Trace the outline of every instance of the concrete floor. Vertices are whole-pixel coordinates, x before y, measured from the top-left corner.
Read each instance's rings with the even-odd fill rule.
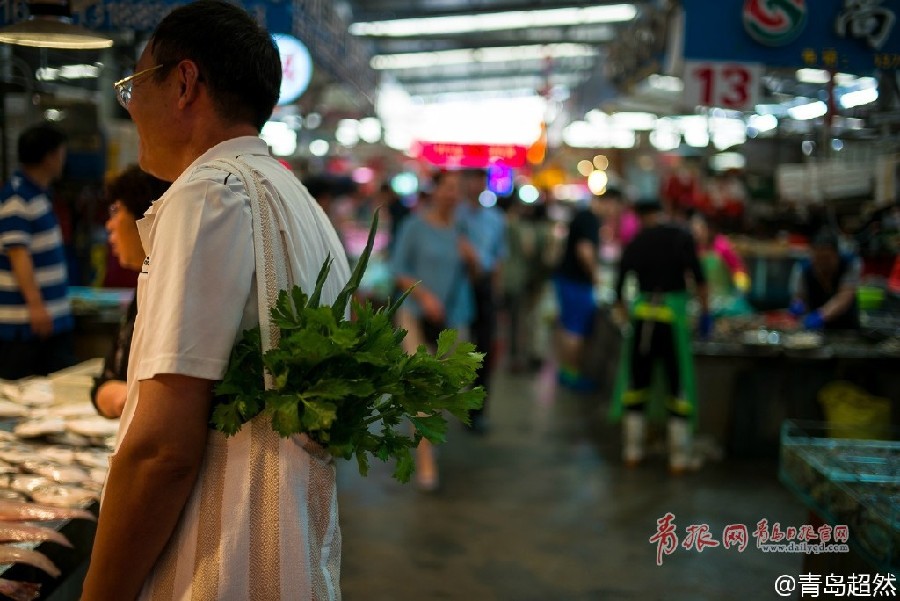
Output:
[[[656,532],[656,520],[671,511],[682,543],[691,524],[707,524],[718,540],[726,524],[746,524],[751,533],[760,519],[799,527],[807,520],[806,510],[777,482],[775,462],[743,463],[728,461],[707,464],[698,472],[678,478],[668,476],[664,456],[654,457],[636,470],[625,470],[618,461],[619,430],[604,421],[605,409],[597,399],[557,390],[551,368],[533,376],[513,376],[498,369],[490,410],[492,429],[484,438],[467,433],[459,424],[452,424],[449,442],[440,449],[441,489],[433,494],[420,493],[412,484],[403,486],[390,479],[390,466],[375,462],[368,478],[360,478],[353,464],[340,462],[338,479],[343,540],[342,587],[345,601],[451,600],[455,601],[706,600],[778,599],[773,584],[780,574],[799,575],[803,563],[799,555],[761,553],[751,540],[745,551],[710,547],[701,552],[679,548],[656,566],[656,545],[648,541]]]

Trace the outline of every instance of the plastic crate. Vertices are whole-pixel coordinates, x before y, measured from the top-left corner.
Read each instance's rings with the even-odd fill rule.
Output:
[[[858,552],[880,570],[897,572],[900,567],[900,436],[896,429],[890,430],[891,440],[872,440],[829,437],[830,425],[826,423],[788,420],[782,425],[781,440],[780,480],[797,494],[807,506],[832,525],[844,524],[849,527],[851,543]]]

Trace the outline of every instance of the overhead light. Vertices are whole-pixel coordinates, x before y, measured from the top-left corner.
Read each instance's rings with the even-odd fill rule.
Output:
[[[765,115],[753,114],[748,120],[748,126],[756,130],[757,132],[762,133],[775,129],[778,124],[777,118],[772,114],[763,114]]]
[[[526,184],[521,187],[518,194],[521,201],[527,204],[533,204],[540,198],[540,192],[536,187],[530,184]]]
[[[531,60],[544,60],[550,58],[569,58],[592,57],[597,53],[592,46],[584,44],[560,43],[561,44],[532,45],[509,47],[490,47],[469,49],[378,55],[372,57],[370,64],[374,70],[397,70],[434,67],[444,65],[459,64],[524,61]]]
[[[791,118],[797,120],[808,120],[817,118],[823,116],[827,113],[827,106],[822,100],[810,103],[804,104],[792,107],[788,109],[788,113]]]
[[[879,96],[877,89],[871,89],[871,88],[845,93],[840,99],[840,103],[843,108],[851,108],[871,103],[877,100]]]
[[[69,1],[53,2],[35,0],[28,2],[30,17],[23,21],[0,28],[0,42],[30,47],[85,50],[107,48],[113,46],[113,40],[71,22]]]
[[[651,89],[666,92],[679,92],[683,91],[684,85],[682,80],[678,77],[655,74],[651,74],[646,81]]]
[[[652,130],[656,126],[657,118],[655,114],[642,112],[620,112],[613,115],[611,119],[614,126],[634,130]]]
[[[817,69],[804,68],[796,71],[795,75],[797,80],[802,83],[817,84],[825,84],[831,81],[831,73],[825,70]]]
[[[634,19],[638,12],[633,4],[614,4],[597,6],[525,11],[510,11],[469,15],[416,18],[354,23],[348,28],[351,34],[360,36],[393,37],[422,36],[522,29],[604,23],[625,22]]]

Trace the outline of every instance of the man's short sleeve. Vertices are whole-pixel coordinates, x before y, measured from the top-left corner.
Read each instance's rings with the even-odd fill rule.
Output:
[[[28,215],[29,209],[21,197],[15,195],[0,201],[0,251],[15,246],[30,246],[32,235],[32,230]]]
[[[252,287],[255,265],[249,204],[241,182],[232,176],[228,186],[206,179],[198,179],[179,186],[160,208],[154,222],[150,255],[141,275],[140,285],[146,288],[139,298],[139,309],[143,332],[137,375],[137,380],[148,379],[159,373],[173,373],[218,381],[224,374],[232,348],[238,336],[244,312]]]

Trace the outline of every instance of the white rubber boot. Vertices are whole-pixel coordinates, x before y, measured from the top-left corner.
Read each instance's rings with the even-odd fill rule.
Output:
[[[627,467],[635,467],[640,463],[644,456],[644,450],[646,430],[645,416],[641,413],[633,411],[626,411],[623,420],[623,461]]]
[[[691,468],[692,460],[692,438],[691,425],[688,419],[676,417],[670,417],[668,421],[668,432],[669,464],[670,472],[674,474],[681,474]]]

